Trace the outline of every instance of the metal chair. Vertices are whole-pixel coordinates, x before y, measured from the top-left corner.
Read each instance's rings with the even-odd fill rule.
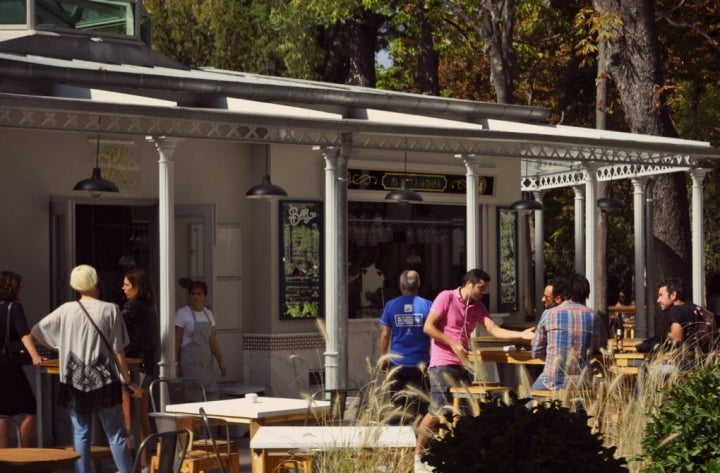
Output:
[[[152,381],[148,387],[148,391],[150,399],[151,409],[150,417],[154,420],[156,431],[177,430],[176,420],[178,416],[164,412],[161,400],[164,397],[166,404],[175,404],[207,400],[204,386],[200,380],[193,378],[184,378],[158,378]],[[189,391],[190,396],[186,395]]]
[[[4,415],[0,415],[0,421],[6,421],[13,429],[15,433],[15,436],[17,440],[17,448],[23,447],[21,434],[20,425],[17,420],[10,416]],[[8,446],[10,439],[8,436]]]
[[[224,419],[208,417],[204,409],[200,407],[199,412],[202,418],[204,431],[205,440],[210,444],[220,466],[221,473],[226,473],[225,464],[233,471],[238,471],[239,467],[239,454],[236,450],[235,445],[230,438],[230,424]],[[215,430],[219,425],[224,433],[224,440],[219,443],[215,436]],[[223,452],[219,451],[222,446]],[[195,441],[196,445],[200,440]]]
[[[201,381],[195,378],[164,378],[160,377],[152,381],[148,387],[149,395],[153,412],[160,412],[160,400],[163,393],[168,404],[173,404],[192,402],[207,401],[206,391]]]
[[[141,460],[145,451],[147,450],[153,464],[153,470],[158,473],[179,473],[182,469],[187,450],[192,438],[192,433],[188,429],[168,431],[151,434],[142,441],[135,456],[132,473],[140,473],[142,468],[141,464]]]

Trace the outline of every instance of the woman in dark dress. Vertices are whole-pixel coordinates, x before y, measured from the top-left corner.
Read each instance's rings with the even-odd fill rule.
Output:
[[[0,378],[3,382],[0,386],[0,414],[11,416],[24,415],[20,425],[22,445],[26,447],[30,447],[36,426],[36,403],[34,395],[21,365],[15,362],[0,359]],[[18,302],[22,293],[22,280],[19,274],[4,270],[0,275],[0,340],[5,340],[8,323],[7,316],[10,320],[8,339],[22,342],[32,359],[33,365],[41,366],[41,358],[33,342],[22,305]],[[5,448],[9,446],[9,426],[7,420],[1,420],[0,425],[0,448]]]
[[[140,268],[134,268],[127,271],[124,278],[122,289],[125,295],[126,301],[123,305],[121,311],[131,343],[125,349],[126,356],[130,358],[138,358],[142,359],[140,379],[134,380],[145,389],[140,401],[140,428],[141,440],[152,433],[148,412],[149,408],[149,398],[148,387],[150,382],[156,377],[157,367],[157,360],[156,355],[159,349],[159,326],[158,313],[156,307],[156,297],[147,271]],[[129,393],[123,391],[123,413],[128,433],[132,433],[132,400]],[[146,466],[145,458],[142,466]]]

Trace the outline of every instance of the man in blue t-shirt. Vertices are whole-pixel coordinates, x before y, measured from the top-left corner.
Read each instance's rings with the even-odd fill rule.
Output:
[[[383,371],[388,373],[389,390],[396,410],[387,421],[393,424],[408,422],[413,423],[415,415],[424,415],[427,409],[426,395],[412,394],[411,386],[423,393],[429,392],[426,371],[429,359],[430,338],[423,331],[423,326],[433,302],[417,295],[421,281],[419,274],[413,270],[406,270],[400,275],[399,282],[402,295],[387,302],[380,319],[381,329],[379,344],[379,357],[385,356],[389,351],[391,358],[383,364]]]

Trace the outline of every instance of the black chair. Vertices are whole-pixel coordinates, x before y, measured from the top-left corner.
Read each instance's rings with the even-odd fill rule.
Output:
[[[205,440],[210,443],[220,466],[221,473],[226,473],[226,465],[231,469],[230,465],[233,460],[239,463],[239,458],[233,454],[234,444],[230,438],[230,425],[226,420],[218,418],[210,418],[202,407],[198,410],[203,420],[204,436]],[[224,432],[224,441],[221,442],[224,451],[222,453],[215,436],[215,432],[219,425]],[[194,444],[196,445],[199,440],[196,440]]]
[[[177,404],[189,402],[206,401],[206,395],[204,387],[200,380],[193,378],[184,378],[158,378],[152,381],[148,387],[148,391],[150,399],[151,409],[150,416],[155,425],[154,429],[159,432],[169,430],[177,430],[176,420],[178,415],[166,412],[162,408],[161,399],[163,396],[167,404]],[[190,392],[190,396],[186,395]]]
[[[164,378],[160,377],[152,381],[148,387],[149,395],[153,412],[160,412],[160,400],[163,393],[167,404],[175,404],[193,402],[207,401],[206,391],[201,381],[195,378]]]
[[[4,415],[0,415],[0,421],[4,421],[8,422],[15,432],[15,436],[17,440],[17,448],[23,447],[20,427],[19,423],[11,416]],[[10,438],[8,438],[8,442],[10,442]]]
[[[155,471],[158,473],[180,473],[188,447],[192,438],[192,433],[187,429],[182,430],[168,431],[152,434],[145,438],[139,447],[135,456],[132,473],[140,473],[142,468],[141,460],[145,451],[148,450],[148,457],[152,457],[152,462],[157,462]]]

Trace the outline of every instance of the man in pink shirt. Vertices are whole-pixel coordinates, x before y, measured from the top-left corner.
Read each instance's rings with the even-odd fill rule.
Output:
[[[455,289],[442,291],[435,299],[422,330],[431,338],[431,349],[428,373],[431,387],[430,394],[431,410],[423,417],[418,430],[415,457],[415,471],[431,471],[420,459],[427,442],[435,431],[440,420],[439,415],[443,415],[451,403],[450,387],[471,384],[473,375],[466,368],[468,361],[468,349],[473,331],[479,323],[494,337],[501,339],[523,338],[527,340],[533,340],[535,327],[529,328],[521,332],[501,328],[492,321],[486,308],[481,300],[486,291],[490,277],[484,270],[472,269],[464,276],[462,286]]]

